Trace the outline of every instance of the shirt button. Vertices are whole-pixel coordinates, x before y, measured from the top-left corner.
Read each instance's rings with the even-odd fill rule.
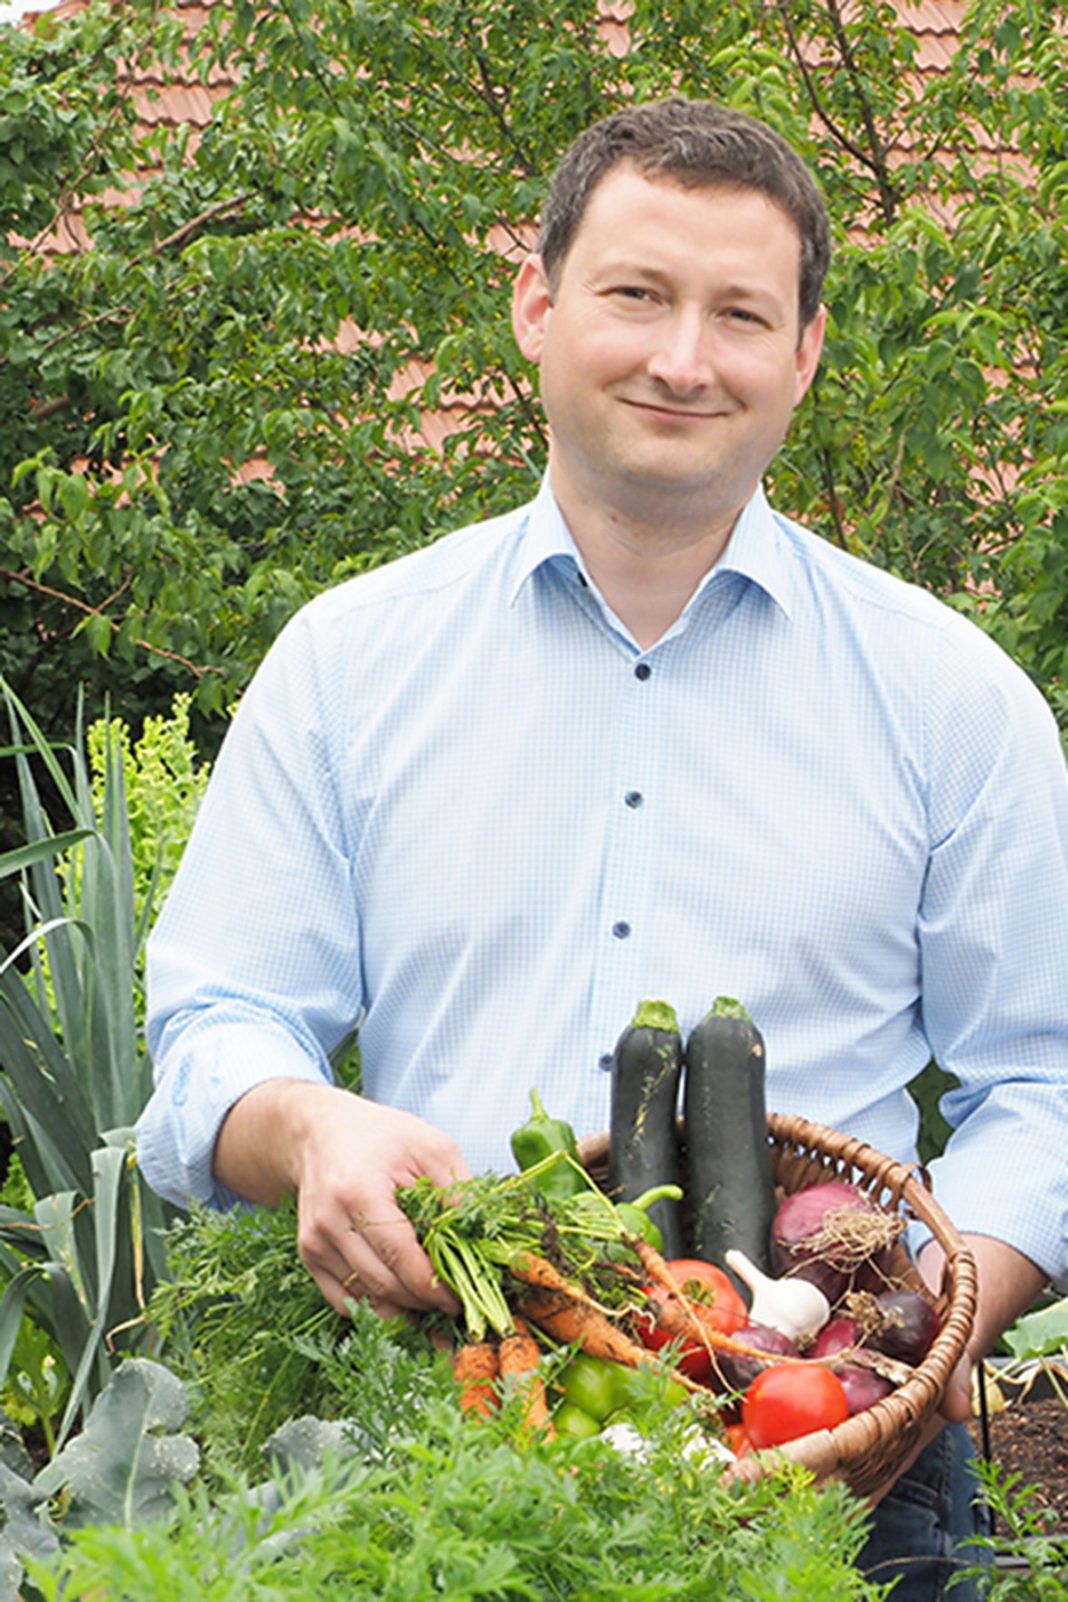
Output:
[[[645,662],[641,662],[635,667],[634,672],[635,677],[641,681],[647,680],[651,674],[651,668],[649,664]]]
[[[601,1054],[598,1060],[598,1064],[601,1069],[606,1071],[611,1070],[613,1063],[613,1053],[606,1052]]]
[[[631,927],[628,922],[621,920],[613,924],[612,929],[613,936],[620,940],[625,939],[631,934]]]
[[[643,804],[644,798],[641,792],[635,790],[631,790],[625,794],[624,799],[627,806],[633,809],[639,808]]]

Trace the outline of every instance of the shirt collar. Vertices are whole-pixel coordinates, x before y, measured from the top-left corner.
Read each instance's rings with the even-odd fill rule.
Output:
[[[736,573],[763,589],[789,619],[793,616],[797,579],[796,561],[792,547],[761,486],[739,515],[726,547],[713,569],[706,574],[686,610],[721,573]],[[508,600],[512,604],[531,575],[544,564],[560,560],[585,577],[583,559],[553,495],[546,472],[537,495],[528,509]]]

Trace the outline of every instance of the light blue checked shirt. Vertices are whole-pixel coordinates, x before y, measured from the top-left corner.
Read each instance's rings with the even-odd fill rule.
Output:
[[[904,1086],[933,1054],[962,1081],[944,1108],[957,1133],[934,1170],[936,1194],[958,1226],[1009,1240],[1055,1277],[1065,1273],[1068,1206],[1068,790],[1055,726],[1038,692],[981,632],[927,595],[851,558],[771,510],[759,492],[744,511],[721,558],[666,636],[643,652],[597,594],[546,484],[533,503],[324,593],[286,626],[241,704],[150,947],[150,1039],[157,1089],[139,1125],[140,1160],[151,1184],[174,1199],[232,1200],[212,1180],[212,1145],[227,1109],[269,1075],[328,1078],[327,1056],[360,1016],[364,1091],[451,1132],[474,1169],[510,1170],[509,1133],[528,1113],[530,1087],[582,1133],[607,1128],[611,1048],[643,997],[669,999],[687,1032],[720,993],[742,999],[766,1037],[769,1107],[822,1121],[912,1161],[918,1116]]]

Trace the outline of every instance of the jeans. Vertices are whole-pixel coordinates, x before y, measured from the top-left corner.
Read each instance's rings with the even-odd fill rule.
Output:
[[[986,1550],[965,1544],[976,1536],[990,1534],[990,1513],[978,1497],[980,1487],[969,1467],[975,1456],[966,1425],[950,1424],[931,1442],[873,1511],[873,1528],[856,1564],[869,1579],[883,1584],[899,1576],[890,1598],[895,1602],[979,1602],[981,1593],[971,1582],[958,1584],[947,1590],[948,1582],[956,1569],[989,1560]]]

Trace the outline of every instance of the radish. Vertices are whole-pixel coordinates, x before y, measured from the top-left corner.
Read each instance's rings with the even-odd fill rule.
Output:
[[[871,1369],[857,1364],[846,1363],[834,1369],[845,1393],[851,1416],[866,1409],[889,1394],[894,1388],[891,1382]]]
[[[863,1350],[863,1332],[857,1320],[840,1314],[829,1321],[817,1335],[806,1355],[810,1358],[827,1358],[843,1351],[848,1355],[841,1365],[834,1365],[834,1370],[842,1384],[851,1415],[862,1411],[895,1389],[891,1381],[868,1366],[847,1361],[850,1350]]]

